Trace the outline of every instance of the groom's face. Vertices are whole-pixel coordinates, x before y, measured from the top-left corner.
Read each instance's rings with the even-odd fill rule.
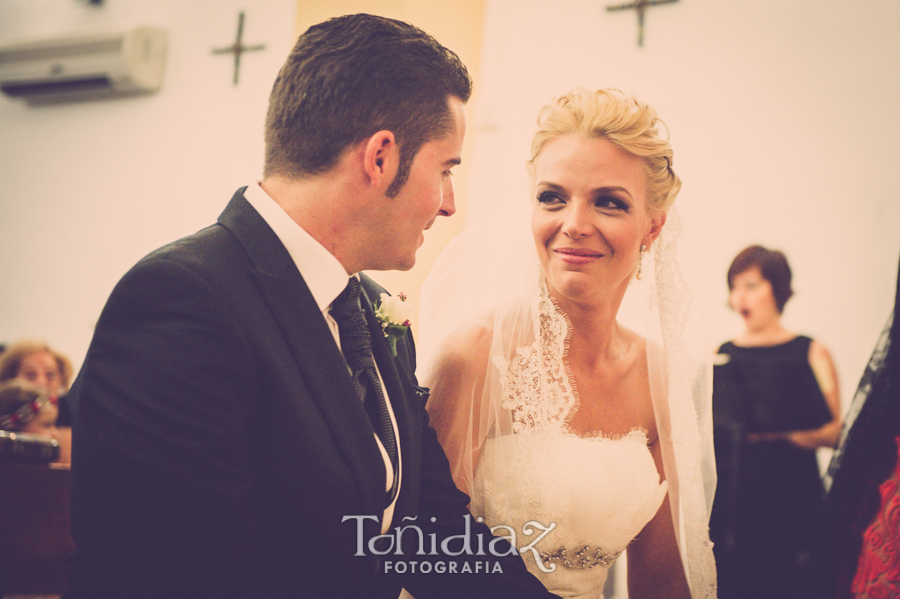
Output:
[[[413,159],[408,180],[394,197],[385,197],[383,203],[385,210],[379,221],[383,223],[379,241],[379,270],[409,270],[415,263],[416,252],[424,241],[424,231],[430,228],[439,216],[450,216],[456,212],[454,193],[450,171],[461,162],[461,155],[466,126],[464,105],[458,98],[450,97],[448,102],[453,124],[452,130],[442,137],[425,143]]]

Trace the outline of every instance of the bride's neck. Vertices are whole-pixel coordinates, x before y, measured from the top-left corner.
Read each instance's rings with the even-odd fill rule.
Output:
[[[567,317],[570,324],[570,349],[574,347],[579,358],[591,361],[598,357],[609,355],[620,337],[620,330],[616,318],[622,298],[611,298],[607,301],[600,300],[593,302],[579,302],[564,298],[553,298]]]

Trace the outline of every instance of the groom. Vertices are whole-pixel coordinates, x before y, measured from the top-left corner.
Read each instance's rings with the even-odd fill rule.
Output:
[[[400,338],[393,357],[371,307],[383,290],[359,271],[411,268],[425,229],[455,211],[450,171],[460,160],[471,81],[459,57],[410,24],[368,15],[352,15],[317,24],[301,36],[274,83],[266,124],[265,178],[237,191],[215,225],[151,253],[125,275],[111,294],[72,392],[74,443],[72,519],[77,551],[69,560],[70,598],[394,598],[404,586],[419,599],[430,597],[551,597],[527,571],[516,549],[467,516],[468,497],[454,487],[447,462],[423,409],[427,391],[415,385],[415,352],[409,333]],[[460,552],[462,545],[479,546],[488,550],[472,555]]]

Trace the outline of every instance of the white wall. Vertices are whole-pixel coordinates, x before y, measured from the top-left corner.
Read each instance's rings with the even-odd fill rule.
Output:
[[[685,182],[678,203],[700,275],[699,288],[706,304],[712,347],[742,331],[741,321],[726,308],[725,272],[736,252],[755,242],[785,250],[793,268],[796,294],[786,308],[785,325],[823,341],[831,350],[840,373],[843,405],[847,406],[893,303],[900,251],[900,195],[892,178],[900,158],[900,116],[897,111],[900,83],[900,6],[895,0],[864,0],[850,4],[842,0],[689,0],[647,9],[644,48],[638,48],[635,11],[609,14],[597,0],[488,0],[479,107],[474,120],[470,212],[528,210],[529,193],[524,170],[538,107],[575,86],[614,87],[633,92],[655,106],[671,131],[676,170]]]
[[[785,250],[794,268],[797,294],[786,310],[787,325],[821,339],[835,354],[846,405],[891,308],[900,252],[900,197],[890,178],[900,160],[900,118],[895,110],[900,91],[900,4],[893,0],[790,0],[685,0],[647,10],[644,48],[637,48],[634,12],[608,13],[594,0],[488,0],[484,48],[469,134],[472,138],[469,213],[477,217],[479,210],[527,210],[528,195],[523,166],[539,106],[575,85],[628,89],[654,104],[671,129],[676,168],[685,183],[679,203],[701,276],[700,288],[708,309],[713,344],[738,333],[741,324],[725,307],[724,274],[734,253],[756,241]],[[296,0],[106,0],[101,8],[86,7],[73,0],[0,0],[0,38],[108,25],[152,23],[170,31],[169,60],[162,92],[147,98],[36,108],[0,96],[0,341],[44,337],[80,363],[99,312],[114,283],[141,256],[160,245],[212,223],[234,190],[260,174],[265,103],[272,81],[294,38]],[[266,51],[244,55],[240,86],[232,87],[230,57],[210,55],[210,49],[231,44],[240,10],[246,9],[245,42],[267,44]]]
[[[71,357],[77,368],[83,359],[95,322],[113,285],[135,261],[156,247],[213,223],[235,190],[261,175],[265,108],[272,83],[293,42],[296,0],[106,0],[102,7],[89,7],[72,0],[0,0],[0,39],[109,26],[114,27],[149,24],[164,28],[169,34],[168,58],[162,91],[149,97],[36,108],[0,95],[0,341],[8,343],[24,337],[43,338]],[[239,10],[246,10],[244,42],[266,44],[266,50],[243,55],[239,86],[232,86],[232,57],[211,55],[210,49],[233,43]]]

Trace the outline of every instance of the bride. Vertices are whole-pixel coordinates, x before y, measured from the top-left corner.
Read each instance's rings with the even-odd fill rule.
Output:
[[[626,548],[629,597],[715,597],[715,572],[707,525],[715,478],[712,456],[708,379],[688,350],[689,297],[675,262],[678,222],[670,208],[680,188],[669,142],[660,137],[654,108],[617,90],[576,90],[542,108],[529,164],[533,188],[530,249],[500,237],[510,221],[463,234],[449,246],[427,279],[422,295],[420,380],[432,390],[427,410],[450,461],[457,485],[471,496],[471,512],[518,546],[529,569],[553,592],[564,597],[600,598],[609,568]]]

